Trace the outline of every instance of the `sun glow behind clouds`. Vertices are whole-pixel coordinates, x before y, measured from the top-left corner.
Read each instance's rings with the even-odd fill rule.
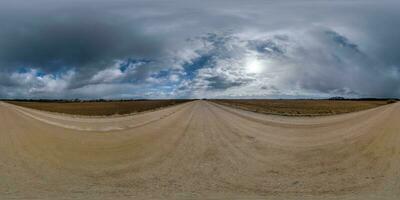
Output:
[[[245,65],[245,69],[247,73],[256,74],[261,73],[264,69],[264,63],[256,58],[253,57],[251,58],[246,59]]]

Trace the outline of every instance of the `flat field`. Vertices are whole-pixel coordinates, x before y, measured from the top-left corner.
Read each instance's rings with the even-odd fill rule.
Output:
[[[7,102],[9,103],[20,106],[41,110],[46,111],[62,113],[77,115],[98,116],[119,115],[141,112],[160,108],[170,106],[189,101],[190,100],[137,100],[135,101],[117,101],[95,102],[40,102],[10,101]]]
[[[270,114],[292,116],[318,116],[347,113],[364,110],[377,107],[383,105],[390,103],[390,101],[382,100],[314,100],[257,100],[254,99],[250,100],[212,100],[212,102],[233,107],[242,109],[266,114]]]

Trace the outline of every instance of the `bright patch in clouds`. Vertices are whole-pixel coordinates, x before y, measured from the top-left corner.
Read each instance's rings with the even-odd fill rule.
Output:
[[[247,58],[245,64],[246,72],[249,73],[255,73],[255,74],[263,72],[263,71],[265,67],[265,64],[266,63],[262,62],[256,58]]]

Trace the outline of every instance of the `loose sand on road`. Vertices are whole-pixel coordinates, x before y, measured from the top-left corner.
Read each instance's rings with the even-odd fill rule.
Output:
[[[400,102],[360,112],[324,117],[285,117],[259,114],[235,109],[205,101],[194,101],[155,111],[130,116],[95,118],[70,116],[34,110],[0,102],[0,199],[267,199],[400,199]]]

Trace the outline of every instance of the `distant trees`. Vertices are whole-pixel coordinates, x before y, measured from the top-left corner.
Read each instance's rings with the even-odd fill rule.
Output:
[[[345,100],[345,98],[344,97],[336,96],[337,97],[332,97],[328,99],[330,100]]]

